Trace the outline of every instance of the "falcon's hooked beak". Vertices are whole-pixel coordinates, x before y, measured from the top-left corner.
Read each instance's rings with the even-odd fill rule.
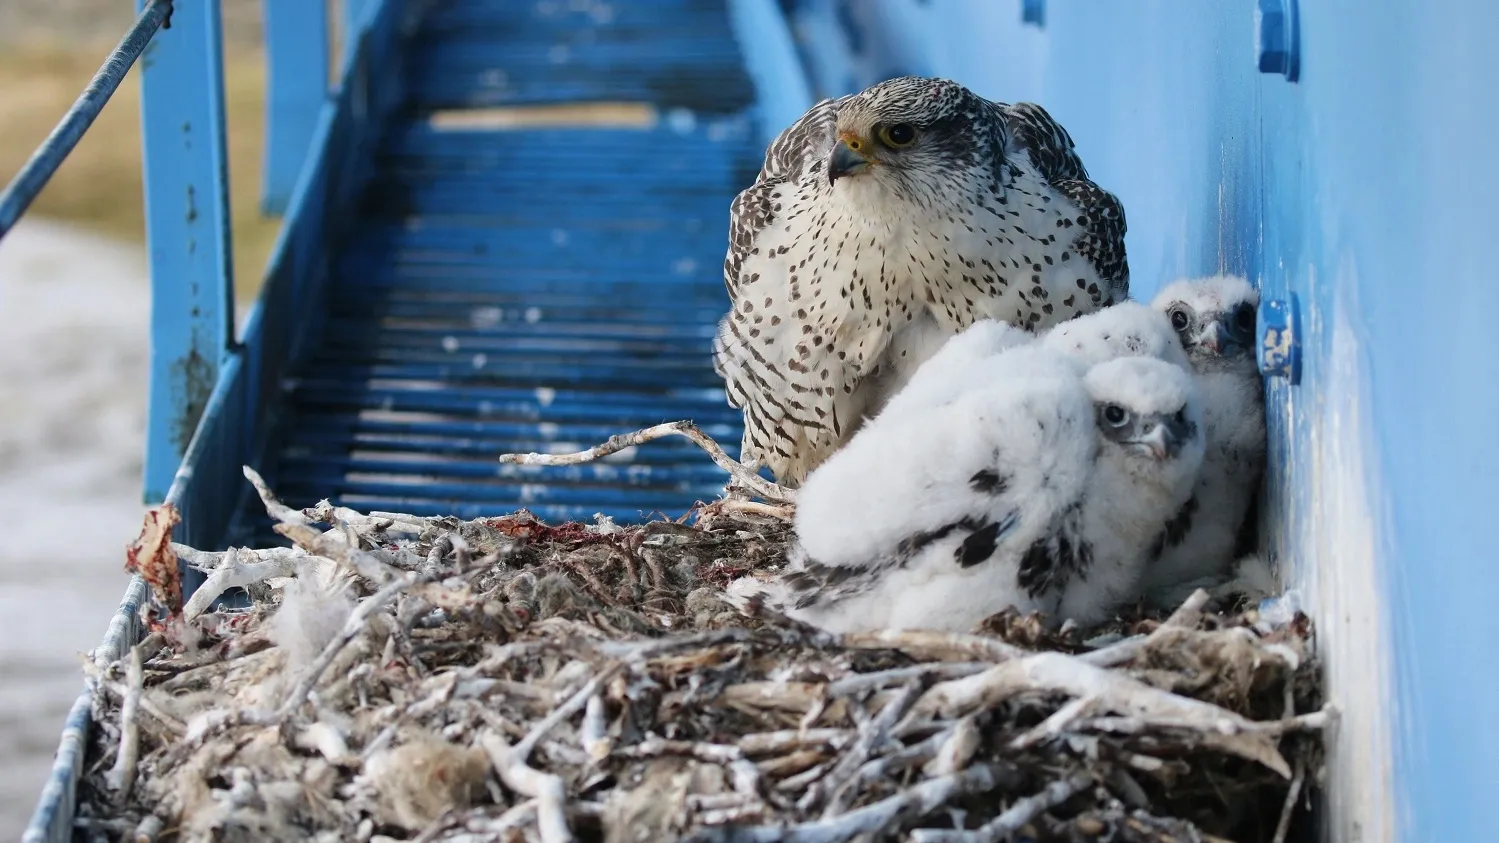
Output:
[[[840,178],[861,172],[869,166],[869,161],[856,150],[867,142],[855,138],[845,137],[840,139],[838,143],[834,148],[827,164],[829,183],[833,184]]]
[[[1145,447],[1154,459],[1161,460],[1175,457],[1181,450],[1191,432],[1191,423],[1177,420],[1174,416],[1153,424],[1148,431],[1133,442]]]
[[[1228,322],[1228,317],[1211,321],[1197,337],[1194,344],[1220,357],[1231,357],[1246,352],[1253,338],[1245,335]]]

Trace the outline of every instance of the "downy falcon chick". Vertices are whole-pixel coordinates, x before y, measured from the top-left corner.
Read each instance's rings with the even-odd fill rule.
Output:
[[[755,601],[836,634],[891,628],[963,632],[1004,607],[1047,613],[1052,627],[1069,617],[1086,627],[1105,621],[1132,598],[1155,538],[1190,495],[1203,457],[1200,412],[1192,378],[1184,368],[1155,358],[1129,355],[1086,368],[1067,355],[1034,344],[1002,352],[990,359],[990,375],[951,400],[876,418],[808,478],[798,496],[793,549],[786,570],[766,581],[750,575],[729,585],[729,601],[744,607]],[[917,382],[934,373],[924,367]]]
[[[1147,599],[1156,607],[1175,608],[1198,587],[1212,588],[1229,577],[1234,561],[1253,551],[1259,523],[1254,508],[1265,465],[1267,445],[1263,387],[1254,352],[1259,293],[1243,276],[1217,275],[1176,281],[1163,287],[1151,304],[1179,335],[1203,401],[1207,452],[1192,499],[1161,540],[1160,555],[1146,569],[1144,588]]]
[[[1118,199],[1090,180],[1066,130],[1039,105],[994,103],[949,80],[902,76],[814,106],[769,146],[759,178],[733,201],[725,277],[732,309],[721,321],[714,347],[715,369],[725,381],[728,401],[743,412],[742,461],[768,466],[780,483],[795,486],[853,434],[942,342],[979,319],[991,318],[1034,331],[1128,298],[1124,211]]]

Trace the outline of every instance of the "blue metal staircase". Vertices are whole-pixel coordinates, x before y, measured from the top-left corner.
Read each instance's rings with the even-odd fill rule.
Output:
[[[406,97],[379,140],[371,179],[353,207],[353,221],[335,249],[325,322],[314,351],[289,371],[265,470],[280,494],[297,506],[325,498],[358,508],[471,518],[529,508],[545,519],[587,519],[597,512],[632,521],[657,510],[673,516],[721,491],[724,475],[686,441],[651,444],[629,459],[555,469],[497,464],[501,452],[581,450],[615,433],[687,417],[733,447],[740,424],[711,369],[709,350],[715,323],[726,307],[721,278],[729,202],[756,173],[762,152],[746,113],[753,99],[723,0],[633,0],[603,4],[452,0],[428,5],[406,41]],[[429,118],[441,109],[598,102],[648,103],[657,113],[650,128],[451,129],[434,127]],[[265,523],[252,500],[235,535]]]
[[[660,0],[512,2],[505,0],[451,0],[429,4],[410,47],[412,103],[421,109],[589,101],[648,102],[664,108],[680,107],[704,114],[735,114],[750,106],[755,96],[730,24],[726,0]]]

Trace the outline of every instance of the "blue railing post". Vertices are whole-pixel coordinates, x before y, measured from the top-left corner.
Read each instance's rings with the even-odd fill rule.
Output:
[[[142,59],[142,116],[146,228],[152,284],[150,376],[144,488],[146,502],[163,501],[217,379],[220,366],[233,338],[232,266],[219,0],[178,4],[167,27],[159,32]]]
[[[276,216],[284,212],[308,152],[321,108],[328,94],[329,31],[326,3],[309,0],[263,0],[265,38],[267,51],[266,141],[261,206],[263,213]]]

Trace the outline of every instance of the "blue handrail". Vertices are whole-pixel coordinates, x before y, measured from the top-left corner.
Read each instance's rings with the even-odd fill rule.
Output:
[[[92,124],[159,29],[167,25],[173,9],[173,0],[148,0],[136,21],[53,131],[0,195],[0,240],[7,234],[43,189]]]

